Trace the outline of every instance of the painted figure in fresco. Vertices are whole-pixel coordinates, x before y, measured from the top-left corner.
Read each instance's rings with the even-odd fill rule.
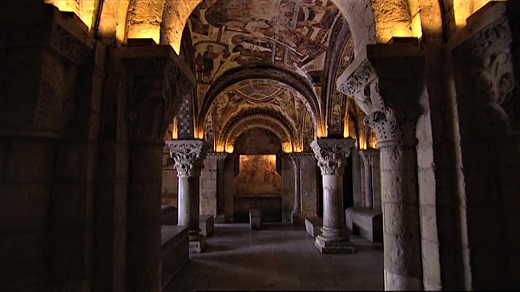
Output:
[[[220,55],[214,51],[214,45],[208,44],[205,52],[201,55],[200,53],[197,55],[196,62],[198,69],[198,78],[203,80],[205,82],[211,82],[211,76],[213,72],[214,68],[214,60]]]

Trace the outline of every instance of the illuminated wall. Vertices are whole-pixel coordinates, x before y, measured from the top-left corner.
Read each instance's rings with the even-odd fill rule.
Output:
[[[276,155],[240,155],[239,164],[239,173],[235,178],[235,187],[237,196],[260,196],[281,195],[281,185],[282,187],[281,176],[276,171]]]

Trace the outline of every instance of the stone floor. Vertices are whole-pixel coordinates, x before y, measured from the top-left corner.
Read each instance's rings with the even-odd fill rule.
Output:
[[[264,224],[263,230],[251,230],[248,224],[215,224],[214,235],[208,239],[208,249],[200,254],[191,254],[188,263],[178,272],[164,291],[263,291],[310,291],[383,290],[383,249],[381,243],[372,243],[354,234],[351,238],[357,250],[355,254],[320,254],[313,244],[313,240],[305,231],[304,227],[290,224]]]

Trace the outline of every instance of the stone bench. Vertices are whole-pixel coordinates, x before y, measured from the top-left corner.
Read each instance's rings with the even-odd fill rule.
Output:
[[[161,225],[177,225],[178,217],[178,211],[176,207],[174,206],[166,205],[162,205],[161,208]]]
[[[305,221],[305,227],[306,231],[309,235],[310,236],[314,238],[315,237],[319,234],[320,230],[323,225],[323,219],[318,217],[313,217],[307,218],[306,216]]]
[[[366,239],[372,242],[382,242],[383,237],[382,226],[382,215],[381,211],[377,211],[363,207],[353,207],[345,209],[345,217],[347,228],[355,234],[357,234]]]
[[[170,225],[161,225],[161,261],[162,259],[161,268],[161,285],[163,289],[170,281],[173,277],[189,259],[189,236],[188,227],[184,226]]]
[[[262,210],[258,209],[251,209],[249,210],[250,228],[253,230],[257,230],[262,229],[263,225],[263,214]]]
[[[211,236],[213,234],[214,230],[214,216],[212,215],[200,215],[199,218],[199,227],[201,230],[201,234],[207,237]]]

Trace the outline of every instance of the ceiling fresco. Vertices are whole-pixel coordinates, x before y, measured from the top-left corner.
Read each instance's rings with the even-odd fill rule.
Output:
[[[297,133],[304,128],[310,128],[312,132],[312,124],[311,117],[308,110],[308,106],[304,102],[305,99],[296,91],[286,84],[277,81],[265,79],[251,79],[238,82],[233,86],[222,92],[213,102],[210,108],[208,118],[212,120],[211,127],[213,134],[213,138],[218,140],[226,138],[219,135],[224,128],[229,127],[235,117],[239,116],[243,113],[253,113],[257,109],[262,109],[262,112],[269,113],[274,118],[285,121],[292,132]],[[302,146],[303,142],[302,138],[295,135],[293,138],[296,145]]]
[[[216,80],[230,70],[240,67],[273,66],[294,73],[313,86],[314,98],[320,100],[321,84],[315,84],[313,76],[327,69],[327,54],[331,49],[331,40],[334,24],[342,17],[335,5],[329,0],[207,0],[201,2],[191,15],[188,22],[188,27],[193,48],[194,68],[198,84],[194,101],[197,110],[201,108],[208,91]],[[213,101],[208,112],[203,114],[206,137],[210,136],[219,145],[220,131],[242,113],[256,109],[267,111],[273,116],[288,121],[288,127],[297,134],[291,139],[296,148],[303,149],[303,137],[315,135],[316,116],[320,114],[312,109],[305,98],[289,84],[274,80],[267,73],[265,77],[245,80],[234,83],[222,91]]]
[[[308,71],[322,70],[324,65],[324,59],[329,43],[330,29],[340,14],[337,9],[330,1],[308,0],[227,0],[223,1],[205,0],[194,11],[189,19],[189,26],[192,40],[195,50],[195,60],[197,68],[197,78],[200,82],[209,83],[229,69],[240,66],[246,66],[258,63],[268,63],[284,67],[305,76]]]

